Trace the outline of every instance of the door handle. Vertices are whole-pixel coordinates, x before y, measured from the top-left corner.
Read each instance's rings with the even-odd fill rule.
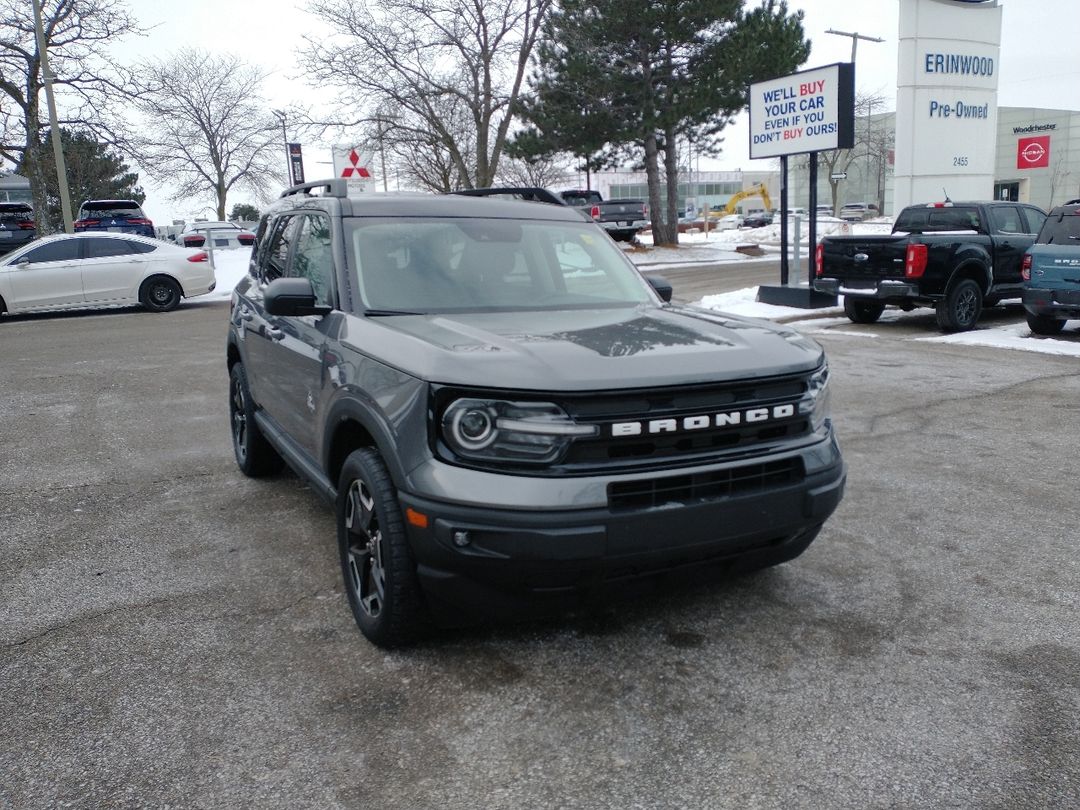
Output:
[[[280,329],[272,327],[268,327],[266,331],[267,336],[272,340],[277,341],[282,340],[285,336],[284,331]]]

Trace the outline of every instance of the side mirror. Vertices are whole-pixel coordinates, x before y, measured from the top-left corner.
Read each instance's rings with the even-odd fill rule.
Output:
[[[646,280],[663,301],[670,302],[672,297],[673,291],[672,284],[662,277],[650,274],[643,274]]]
[[[310,280],[306,278],[282,278],[272,281],[266,288],[264,294],[264,308],[269,315],[282,316],[324,315],[332,311],[332,307],[316,304],[316,297]]]

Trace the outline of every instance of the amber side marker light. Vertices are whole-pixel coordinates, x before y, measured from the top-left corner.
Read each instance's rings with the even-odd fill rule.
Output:
[[[406,518],[408,523],[419,528],[427,528],[429,523],[429,519],[427,515],[418,512],[409,506],[406,510]]]

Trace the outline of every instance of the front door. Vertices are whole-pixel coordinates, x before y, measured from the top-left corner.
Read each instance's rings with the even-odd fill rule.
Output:
[[[39,245],[21,256],[17,263],[4,266],[0,270],[9,276],[11,299],[7,303],[10,310],[79,305],[84,302],[79,255],[79,240],[71,238],[60,238]]]

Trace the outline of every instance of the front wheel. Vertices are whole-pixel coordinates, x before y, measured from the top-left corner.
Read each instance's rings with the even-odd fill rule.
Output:
[[[1058,319],[1045,315],[1034,315],[1028,312],[1026,316],[1029,327],[1034,334],[1049,336],[1059,335],[1065,326],[1066,320]]]
[[[180,287],[175,280],[164,276],[155,276],[146,280],[141,287],[139,298],[141,304],[147,309],[154,312],[165,312],[173,310],[179,305],[182,295]]]
[[[876,301],[864,301],[844,296],[844,313],[853,322],[859,324],[871,324],[877,322],[884,310],[884,304]]]
[[[345,461],[339,480],[336,516],[340,560],[349,604],[358,627],[368,640],[381,647],[396,647],[415,640],[424,626],[426,616],[416,574],[416,566],[409,549],[400,505],[386,466],[377,452],[369,447],[351,452]]]
[[[978,283],[971,279],[961,279],[948,291],[944,299],[937,304],[936,312],[939,328],[944,332],[968,331],[974,327],[981,313],[983,298],[983,293]]]

